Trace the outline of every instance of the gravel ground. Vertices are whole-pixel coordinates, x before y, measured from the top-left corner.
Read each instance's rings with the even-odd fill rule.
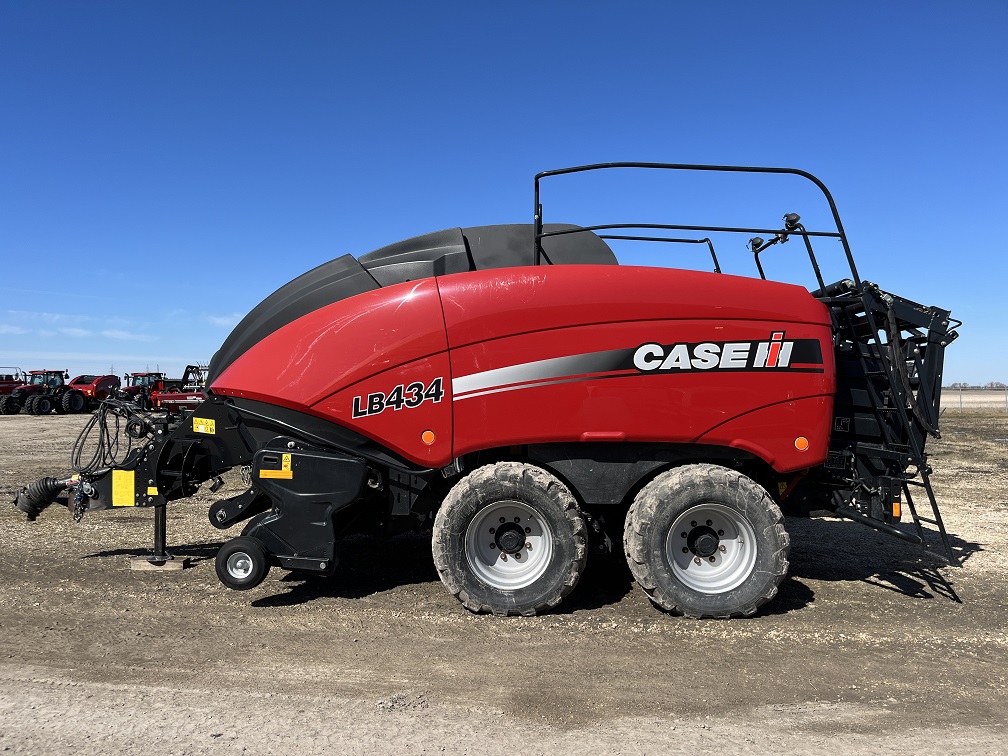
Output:
[[[210,493],[168,507],[170,550],[191,557],[194,566],[182,572],[131,572],[128,560],[150,546],[152,511],[128,510],[88,514],[80,525],[55,506],[31,524],[10,507],[0,508],[0,749],[14,753],[288,753],[654,753],[716,747],[739,753],[887,753],[1008,752],[1006,679],[1008,596],[1008,442],[1008,416],[966,413],[943,418],[943,440],[932,444],[935,490],[964,566],[940,568],[910,547],[854,523],[831,519],[787,520],[792,539],[791,570],[777,598],[753,619],[698,622],[657,612],[635,586],[622,559],[592,558],[580,585],[557,613],[537,618],[500,618],[469,615],[439,584],[427,537],[411,536],[384,542],[359,537],[341,544],[343,564],[335,577],[304,579],[276,571],[249,593],[231,592],[218,583],[212,563],[217,548],[231,533],[216,531],[205,518]],[[63,473],[83,417],[0,416],[0,500],[10,502],[19,487],[43,475]],[[241,490],[237,479],[217,497]]]

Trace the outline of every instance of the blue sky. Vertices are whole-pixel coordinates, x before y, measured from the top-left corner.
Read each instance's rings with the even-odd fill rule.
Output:
[[[161,368],[178,374],[188,361],[209,359],[238,319],[275,288],[320,263],[347,252],[357,255],[412,235],[454,226],[531,221],[533,175],[540,170],[618,160],[787,166],[805,169],[825,180],[838,204],[862,276],[912,300],[948,308],[966,324],[947,356],[945,382],[1008,380],[1005,310],[1006,108],[1008,3],[947,3],[384,3],[288,2],[0,2],[0,363],[28,368],[68,368],[71,374]],[[558,179],[543,188],[546,220],[581,222],[647,221],[776,224],[784,212],[799,212],[809,227],[826,224],[825,203],[797,181],[684,182],[681,177],[620,175],[582,180]],[[798,241],[767,254],[767,272],[784,280],[813,281]],[[624,262],[705,265],[697,251],[634,248],[617,250]],[[754,274],[743,238],[716,240],[725,271]],[[824,241],[820,257],[835,259],[836,247]]]

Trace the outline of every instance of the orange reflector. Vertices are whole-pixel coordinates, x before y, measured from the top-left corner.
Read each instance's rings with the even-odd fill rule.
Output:
[[[796,449],[803,452],[807,450],[809,446],[809,442],[807,438],[803,436],[800,436],[795,439],[794,444]]]
[[[429,430],[425,430],[421,436],[421,440],[427,445],[432,445],[435,440],[435,435],[433,431]]]
[[[898,499],[892,502],[892,515],[894,519],[899,520],[901,517],[901,503]]]

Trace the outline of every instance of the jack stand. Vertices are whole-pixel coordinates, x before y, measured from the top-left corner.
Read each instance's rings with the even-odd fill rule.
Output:
[[[154,540],[153,553],[146,557],[131,557],[131,570],[148,571],[183,570],[190,565],[189,557],[176,558],[166,551],[166,505],[162,504],[154,507]]]

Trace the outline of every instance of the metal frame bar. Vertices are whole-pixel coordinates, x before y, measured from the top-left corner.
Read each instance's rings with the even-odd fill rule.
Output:
[[[621,235],[599,234],[598,237],[603,239],[641,241],[674,243],[707,244],[714,264],[714,273],[722,273],[712,241],[708,238],[697,239],[687,238],[654,237],[627,235]],[[622,228],[639,228],[631,225],[624,226],[621,225],[613,227]],[[581,229],[584,230],[595,230],[593,229]]]
[[[541,241],[545,236],[558,235],[554,233],[544,233],[542,207],[540,201],[540,181],[551,176],[565,175],[590,171],[627,168],[709,172],[770,174],[794,175],[809,180],[819,188],[829,205],[836,227],[836,232],[820,232],[796,231],[788,232],[784,229],[765,230],[706,226],[691,226],[644,224],[631,226],[638,228],[664,228],[670,230],[685,230],[715,232],[789,233],[805,236],[807,246],[809,236],[825,236],[838,238],[841,242],[854,281],[860,290],[861,282],[834,199],[825,184],[811,173],[793,168],[639,162],[612,162],[578,166],[541,172],[536,175],[534,181],[534,238],[533,265],[541,264],[542,250]],[[607,226],[597,226],[588,230],[603,229]],[[626,227],[625,223],[615,227]]]

